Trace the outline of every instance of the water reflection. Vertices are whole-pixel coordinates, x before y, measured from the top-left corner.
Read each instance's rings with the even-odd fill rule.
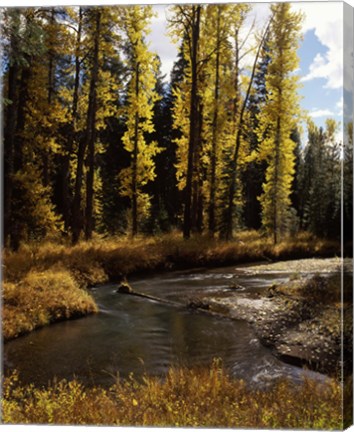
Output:
[[[155,375],[164,375],[169,367],[181,365],[188,366],[209,365],[214,358],[221,358],[225,366],[234,376],[242,378],[253,384],[263,385],[279,376],[288,377],[296,381],[300,380],[303,373],[301,369],[280,362],[264,347],[257,340],[250,326],[245,322],[218,318],[136,297],[117,294],[113,286],[106,286],[95,289],[94,294],[101,310],[99,314],[75,321],[59,323],[39,330],[6,344],[3,351],[5,372],[15,368],[19,370],[23,381],[43,385],[55,377],[59,379],[76,377],[87,384],[111,385],[117,375],[125,378],[132,372],[137,376],[147,373]],[[176,299],[203,290],[214,290],[223,286],[231,273],[227,269],[223,272],[219,269],[216,271],[200,272],[186,280],[185,274],[160,275],[149,279],[133,280],[134,288],[155,295]],[[248,289],[259,289],[259,283],[248,277],[241,281]],[[321,375],[308,372],[319,377]]]

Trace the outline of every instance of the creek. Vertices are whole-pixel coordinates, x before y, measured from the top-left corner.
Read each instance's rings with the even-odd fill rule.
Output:
[[[78,379],[87,385],[97,385],[110,386],[118,376],[125,378],[132,372],[136,378],[145,374],[163,376],[171,366],[209,366],[215,357],[221,359],[224,366],[232,376],[243,379],[253,385],[263,387],[279,378],[286,378],[299,383],[305,374],[322,381],[326,376],[284,363],[275,357],[269,349],[261,345],[247,321],[211,316],[204,312],[166,304],[144,298],[116,293],[116,285],[108,284],[91,289],[100,309],[99,313],[85,318],[53,324],[6,343],[3,348],[3,362],[5,374],[14,369],[19,370],[21,382],[45,385],[54,379]],[[185,304],[189,299],[200,294],[228,291],[238,268],[234,266],[215,269],[199,269],[159,274],[147,277],[132,278],[128,280],[136,291]],[[245,272],[237,277],[237,282],[248,293],[260,292],[273,283],[288,279],[288,274],[249,274]]]

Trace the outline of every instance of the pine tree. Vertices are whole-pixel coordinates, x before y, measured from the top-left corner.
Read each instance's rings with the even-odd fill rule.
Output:
[[[311,121],[308,122],[308,142],[305,150],[303,171],[302,175],[301,188],[304,201],[303,219],[302,226],[317,235],[328,237],[338,237],[340,234],[340,193],[341,178],[340,145],[336,141],[335,136],[338,126],[334,120],[328,119],[326,122],[326,129],[319,128]]]

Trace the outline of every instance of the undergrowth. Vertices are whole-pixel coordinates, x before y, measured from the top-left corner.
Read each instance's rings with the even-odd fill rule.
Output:
[[[30,271],[22,280],[17,283],[9,282],[4,282],[2,291],[3,301],[2,319],[3,335],[5,340],[13,338],[37,328],[53,322],[71,318],[77,318],[97,311],[97,307],[91,296],[85,291],[79,288],[71,274],[67,271],[62,271],[49,270],[42,272]]]
[[[120,280],[122,276],[152,271],[207,266],[221,266],[263,260],[293,259],[320,256],[333,256],[340,250],[337,243],[318,239],[308,233],[301,233],[274,246],[272,240],[255,231],[246,231],[238,234],[233,241],[228,242],[201,236],[197,236],[185,241],[178,232],[158,237],[116,238],[96,238],[87,242],[81,242],[74,246],[50,242],[25,244],[16,252],[3,250],[3,333],[6,340],[57,320],[75,317],[93,312],[98,309],[93,300],[83,289],[105,282]]]
[[[282,380],[270,388],[262,390],[249,389],[243,381],[230,378],[223,369],[215,362],[211,368],[189,370],[185,368],[171,369],[164,380],[146,376],[140,383],[132,377],[125,381],[119,381],[108,390],[100,387],[86,388],[77,381],[65,381],[56,382],[45,388],[37,388],[33,385],[23,386],[18,382],[18,376],[14,374],[4,379],[2,407],[4,423],[13,424],[47,424],[149,426],[218,427],[249,428],[342,429],[341,398],[341,386],[333,380],[322,383],[306,380],[300,386]]]

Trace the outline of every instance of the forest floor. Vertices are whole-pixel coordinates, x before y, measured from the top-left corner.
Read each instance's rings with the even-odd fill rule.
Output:
[[[23,245],[17,252],[3,250],[2,330],[5,341],[14,338],[55,321],[75,318],[96,312],[98,308],[86,288],[103,283],[120,281],[123,276],[157,271],[198,267],[214,267],[268,260],[273,261],[317,257],[332,257],[340,253],[340,245],[336,242],[322,240],[305,233],[299,234],[274,246],[272,240],[254,231],[240,232],[233,240],[228,242],[204,237],[194,237],[189,240],[184,240],[181,235],[176,233],[155,237],[146,237],[114,239],[106,239],[96,238],[88,242],[81,242],[74,246],[50,242],[38,244]]]

